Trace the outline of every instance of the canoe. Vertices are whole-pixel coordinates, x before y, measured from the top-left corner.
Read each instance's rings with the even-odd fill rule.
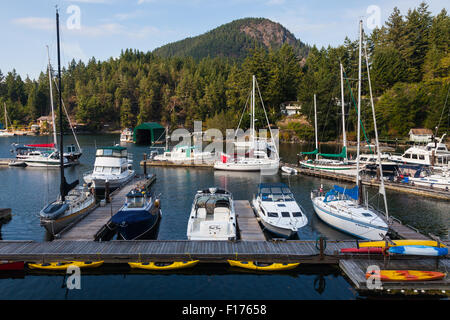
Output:
[[[101,266],[103,263],[103,261],[89,262],[91,261],[84,262],[76,261],[73,261],[69,262],[57,262],[47,263],[37,264],[29,263],[28,266],[31,269],[56,270],[55,271],[61,270],[65,270],[70,266],[76,266],[80,268],[93,268]]]
[[[284,263],[264,263],[249,261],[242,261],[228,260],[229,264],[234,267],[238,267],[252,270],[265,271],[277,271],[288,270],[296,268],[300,263],[290,263],[286,264]]]
[[[192,260],[194,261],[172,262],[165,263],[155,262],[141,262],[143,263],[131,262],[127,264],[129,264],[131,268],[145,269],[148,270],[162,270],[160,271],[169,270],[173,270],[186,268],[193,267],[199,263],[199,260]]]
[[[24,262],[14,262],[4,261],[0,261],[0,271],[12,271],[23,270],[24,268]]]
[[[417,245],[421,245],[428,246],[437,247],[437,243],[436,241],[428,240],[392,240],[395,244],[396,246]],[[359,247],[385,247],[386,243],[385,241],[369,241],[367,242],[361,242],[359,243]],[[445,247],[445,245],[441,243],[441,247]],[[392,245],[388,243],[388,246],[391,247]]]
[[[417,245],[409,245],[407,246],[402,246],[390,247],[387,251],[391,254],[416,255],[427,256],[444,256],[448,254],[448,248],[441,248],[429,246]]]
[[[379,272],[375,271],[366,274],[366,278],[374,276],[379,276],[381,281],[426,281],[443,279],[447,275],[440,272],[429,271],[411,270],[380,270]]]
[[[284,172],[288,174],[297,174],[297,170],[296,169],[284,166],[283,167],[282,165],[281,170]]]
[[[344,248],[339,251],[342,253],[361,253],[368,254],[372,253],[377,254],[382,254],[383,252],[383,248],[379,247],[366,247],[362,248]]]

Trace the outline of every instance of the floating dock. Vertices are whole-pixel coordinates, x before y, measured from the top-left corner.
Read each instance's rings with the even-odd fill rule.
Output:
[[[267,240],[256,218],[253,210],[248,200],[235,200],[234,205],[237,218],[237,226],[239,235],[241,240],[246,241],[262,241]]]
[[[136,176],[123,187],[111,193],[110,197],[111,201],[103,206],[98,206],[90,213],[80,220],[69,226],[54,237],[59,241],[65,241],[69,240],[74,241],[92,241],[97,240],[102,234],[105,229],[108,222],[115,213],[124,205],[125,197],[131,190],[137,187],[142,187],[147,188],[156,180],[156,176],[154,174],[146,178]]]

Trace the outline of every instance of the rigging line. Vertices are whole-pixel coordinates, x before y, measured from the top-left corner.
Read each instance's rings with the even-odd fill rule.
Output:
[[[447,104],[450,91],[450,85],[449,85],[446,98],[443,109],[442,110],[438,125],[436,128],[436,132],[435,136],[437,136],[439,127],[441,123],[442,118]],[[449,110],[449,118],[450,116],[450,108]],[[447,124],[447,126],[447,132],[449,129]]]
[[[69,123],[69,125],[71,129],[75,140],[79,150],[82,152],[82,150],[79,143],[75,133],[74,129],[72,125],[66,108],[64,102],[62,98],[61,97],[62,105]],[[53,83],[54,81],[56,88],[61,95],[63,94],[59,92],[59,88],[55,78],[54,78],[52,74]]]
[[[250,89],[245,105],[243,111],[242,111],[240,120],[238,124],[237,129],[239,129],[246,109],[248,104],[249,98],[250,100],[251,91]],[[235,131],[235,137],[236,135],[237,131],[236,133]]]
[[[358,109],[354,98],[350,84],[346,76],[345,68],[343,72],[344,74],[344,78],[345,78],[349,88],[352,100],[353,103],[356,111]],[[360,121],[363,133],[366,141],[369,147],[369,152],[372,153],[374,152],[371,150],[370,143],[367,136],[361,119],[360,120]]]
[[[258,89],[259,96],[262,104],[263,109],[266,119],[269,129],[271,135],[271,139],[273,144],[273,146],[275,149],[276,154],[278,159],[280,158],[279,155],[278,149],[276,144],[275,143],[273,136],[273,135],[270,124],[265,108],[264,104],[259,87],[258,83],[255,77],[256,86]]]

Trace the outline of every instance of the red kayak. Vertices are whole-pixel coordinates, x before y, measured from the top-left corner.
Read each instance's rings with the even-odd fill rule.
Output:
[[[12,271],[23,270],[24,268],[24,262],[16,262],[0,261],[0,271]]]
[[[341,253],[363,253],[367,254],[371,253],[376,254],[382,254],[383,252],[383,248],[377,247],[364,247],[360,248],[345,248],[341,249]]]

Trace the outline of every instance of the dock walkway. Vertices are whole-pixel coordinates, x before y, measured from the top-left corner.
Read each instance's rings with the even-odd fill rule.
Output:
[[[92,241],[96,240],[96,236],[100,230],[104,227],[114,214],[124,205],[125,197],[130,191],[138,186],[148,187],[156,180],[156,175],[152,175],[148,178],[136,177],[123,187],[117,190],[110,195],[111,201],[104,206],[99,206],[86,216],[68,229],[64,230],[56,237],[56,241]]]
[[[250,205],[249,201],[245,200],[235,200],[234,202],[235,210],[237,218],[237,225],[241,240],[246,241],[262,241],[266,239],[262,230],[260,226]]]

